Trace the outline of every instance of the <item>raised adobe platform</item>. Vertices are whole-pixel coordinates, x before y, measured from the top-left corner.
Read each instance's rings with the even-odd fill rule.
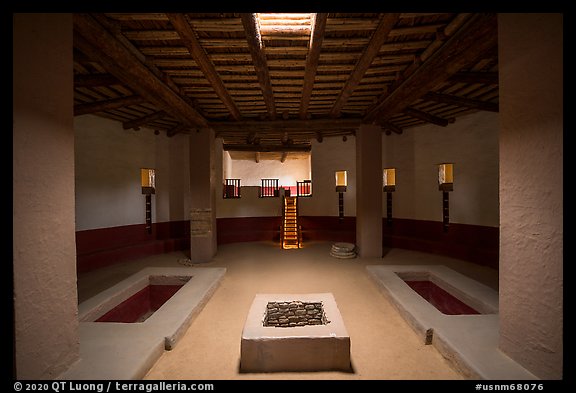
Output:
[[[350,371],[350,339],[332,293],[313,293],[311,294],[257,294],[251,306],[242,332],[240,370],[242,372],[318,371]],[[300,318],[299,314],[309,314],[310,318]],[[278,322],[270,325],[270,318]]]
[[[59,378],[66,380],[111,380],[142,379],[166,349],[171,351],[218,287],[226,272],[226,268],[182,267],[149,267],[143,269],[93,297],[81,303],[78,308],[80,340],[80,359]],[[118,321],[98,321],[112,311],[116,314],[132,314],[131,309],[140,307],[144,302],[134,300],[144,289],[157,284],[182,285],[180,289],[144,320],[136,320],[130,321],[122,316]]]
[[[366,270],[387,300],[395,306],[401,315],[417,334],[421,335],[423,343],[434,345],[446,359],[468,379],[503,380],[532,380],[537,378],[505,354],[499,350],[499,339],[498,292],[443,265],[368,265]],[[477,313],[457,312],[455,316],[447,313],[409,285],[411,281],[428,281],[434,284],[475,311]]]

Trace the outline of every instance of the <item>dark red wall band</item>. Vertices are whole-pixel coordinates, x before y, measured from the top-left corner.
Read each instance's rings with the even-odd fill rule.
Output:
[[[499,228],[475,225],[451,223],[447,232],[443,230],[443,222],[394,218],[391,225],[387,225],[386,218],[383,218],[383,247],[388,248],[401,248],[443,255],[498,269],[499,247]],[[81,273],[128,260],[156,254],[189,249],[189,221],[173,221],[153,224],[152,233],[147,233],[145,224],[141,224],[89,230],[76,232],[77,256],[77,271]],[[238,218],[217,218],[217,244],[259,241],[279,241],[281,217],[238,217]],[[299,221],[302,228],[303,241],[326,241],[355,243],[356,231],[356,217],[318,216],[300,216]]]

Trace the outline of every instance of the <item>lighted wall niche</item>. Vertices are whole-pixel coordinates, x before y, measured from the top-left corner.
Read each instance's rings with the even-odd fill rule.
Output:
[[[443,209],[443,228],[444,232],[448,232],[449,222],[449,192],[453,190],[453,177],[454,179],[453,164],[451,163],[443,163],[438,165],[438,178],[439,190],[442,191]]]
[[[152,234],[152,208],[151,195],[155,193],[155,169],[147,168],[141,168],[141,182],[142,194],[144,194],[146,198],[145,205],[145,215],[146,229],[147,233]]]
[[[346,192],[347,186],[347,171],[344,170],[340,171],[336,171],[335,174],[336,191],[338,192],[339,196],[339,219],[343,221],[344,215],[344,202],[343,193]]]
[[[383,188],[386,193],[387,201],[386,205],[387,215],[387,225],[390,226],[392,225],[392,194],[395,190],[396,184],[396,168],[385,168],[383,171],[383,180],[384,188]]]

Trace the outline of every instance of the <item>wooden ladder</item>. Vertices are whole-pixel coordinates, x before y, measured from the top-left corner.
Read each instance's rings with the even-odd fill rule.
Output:
[[[300,229],[298,223],[298,214],[297,197],[289,196],[284,197],[283,210],[283,216],[281,240],[282,248],[286,249],[301,248],[301,238]]]

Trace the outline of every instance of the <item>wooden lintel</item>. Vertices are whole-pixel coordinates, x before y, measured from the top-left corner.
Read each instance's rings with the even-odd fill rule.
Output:
[[[408,107],[402,112],[410,116],[424,121],[430,123],[444,127],[453,122],[453,120],[442,118],[420,110],[410,107]]]
[[[165,111],[188,126],[208,127],[206,119],[192,107],[189,103],[173,90],[119,40],[90,15],[76,13],[73,17],[74,39],[74,46],[92,59],[98,59],[98,63],[108,72],[116,77],[132,90],[160,109]]]
[[[397,134],[402,134],[403,132],[402,128],[399,127],[394,124],[387,121],[383,121],[379,123],[385,131],[388,130],[393,132]],[[389,132],[385,132],[387,136],[388,134],[389,136]]]
[[[116,84],[120,84],[117,78],[110,74],[75,74],[74,77],[74,87],[89,87],[108,86]]]
[[[158,111],[148,115],[129,121],[123,123],[123,128],[126,129],[133,129],[131,128],[137,129],[141,126],[153,121],[160,119],[166,116],[167,114],[163,111]]]
[[[302,144],[300,145],[284,146],[286,145],[262,145],[254,146],[256,145],[236,144],[223,144],[223,151],[237,151],[260,152],[311,152],[311,146]]]
[[[459,72],[450,77],[450,81],[454,82],[471,83],[476,83],[498,85],[498,72]]]
[[[246,143],[251,144],[253,144],[256,136],[255,132],[250,132],[247,137],[246,139]]]
[[[94,113],[121,108],[122,107],[139,104],[146,102],[145,98],[135,95],[131,95],[133,96],[129,96],[118,98],[108,100],[89,103],[77,104],[74,107],[74,116]]]
[[[437,50],[427,59],[407,78],[396,88],[388,94],[366,114],[364,120],[371,122],[377,119],[387,119],[396,113],[403,111],[409,105],[465,67],[478,61],[485,56],[487,52],[493,49],[498,44],[496,14],[477,13],[472,16]]]
[[[307,113],[311,95],[313,88],[319,61],[320,54],[326,26],[328,13],[317,13],[314,17],[308,53],[306,59],[304,82],[299,111],[299,117],[303,120],[307,118]]]
[[[167,15],[171,23],[179,35],[183,44],[188,50],[206,78],[209,82],[220,99],[229,111],[233,119],[240,120],[241,115],[234,101],[228,92],[216,70],[213,63],[209,58],[204,49],[196,37],[196,35],[192,28],[186,15],[181,13],[168,13]]]
[[[172,137],[177,134],[182,132],[187,129],[186,125],[179,123],[181,124],[178,124],[174,127],[166,131],[168,137]]]
[[[394,26],[400,18],[401,13],[385,13],[382,17],[366,48],[357,62],[346,83],[342,89],[330,112],[330,116],[337,117],[348,100],[360,82],[362,78],[376,56],[378,55],[383,43],[385,42]]]
[[[262,50],[263,45],[261,39],[257,17],[257,15],[253,13],[242,13],[241,17],[244,28],[249,49],[257,76],[260,84],[263,96],[267,109],[269,117],[272,120],[276,119],[276,112],[272,86],[265,54]]]
[[[266,120],[262,121],[252,120],[234,122],[212,121],[209,126],[217,130],[236,130],[247,129],[255,131],[268,129],[271,130],[291,130],[306,129],[310,130],[325,129],[358,128],[361,123],[361,119],[321,119],[301,120],[297,119],[285,120],[273,120],[275,121]]]
[[[487,102],[475,99],[466,98],[453,95],[430,92],[420,97],[425,100],[438,102],[453,105],[459,106],[463,106],[484,111],[499,112],[499,104],[497,103]]]

